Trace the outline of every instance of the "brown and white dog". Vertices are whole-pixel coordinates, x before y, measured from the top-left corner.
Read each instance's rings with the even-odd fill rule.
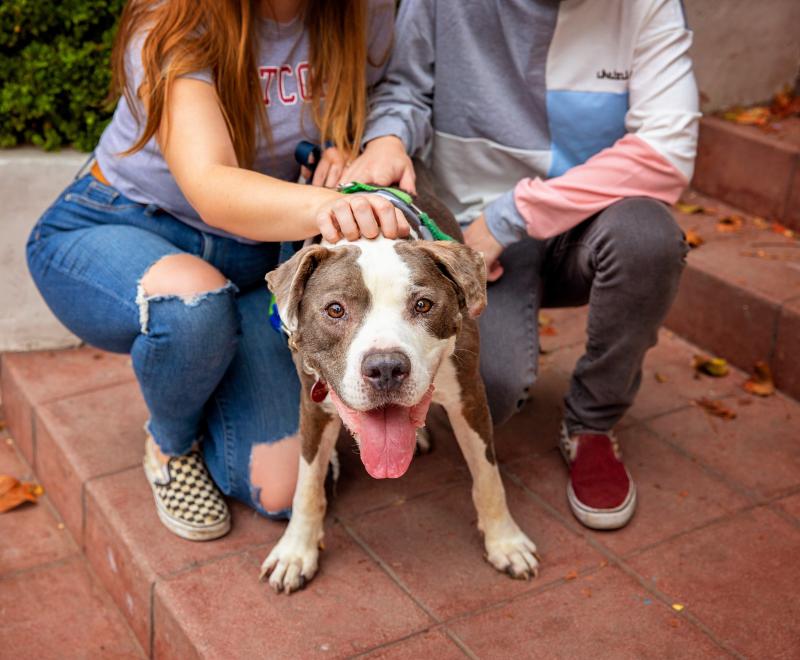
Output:
[[[538,574],[536,547],[510,516],[494,453],[492,425],[479,369],[479,339],[476,318],[486,306],[485,266],[481,255],[459,242],[379,239],[306,246],[266,278],[285,326],[302,385],[300,418],[301,456],[291,519],[285,533],[262,564],[261,574],[277,592],[298,590],[316,573],[326,505],[324,483],[331,454],[343,420],[359,445],[361,460],[373,478],[395,478],[404,475],[414,455],[417,429],[423,426],[431,401],[443,405],[473,478],[473,498],[485,544],[486,558],[495,568],[519,579]],[[449,235],[461,239],[461,233],[452,215],[434,197],[423,193],[416,201]],[[426,188],[424,175],[419,178],[420,189]]]

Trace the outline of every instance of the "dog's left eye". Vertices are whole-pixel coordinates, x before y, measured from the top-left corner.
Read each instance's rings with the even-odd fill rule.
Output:
[[[336,319],[342,318],[344,316],[345,310],[343,306],[337,302],[333,302],[326,307],[326,311],[329,317]]]
[[[415,312],[423,314],[429,312],[433,306],[433,302],[425,298],[421,298],[415,302]]]

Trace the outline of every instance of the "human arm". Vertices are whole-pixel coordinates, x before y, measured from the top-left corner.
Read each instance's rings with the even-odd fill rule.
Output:
[[[342,181],[354,180],[381,185],[399,184],[401,188],[415,192],[414,170],[409,156],[418,153],[430,140],[432,134],[431,119],[434,88],[434,62],[435,0],[407,0],[401,4],[395,24],[394,46],[384,78],[370,94],[370,109],[366,130],[362,142],[365,151],[343,172]]]
[[[169,168],[183,194],[207,224],[256,241],[275,241],[304,239],[321,232],[327,240],[336,241],[341,235],[351,240],[361,235],[375,237],[379,226],[388,238],[408,232],[406,219],[387,200],[375,195],[345,196],[328,188],[298,185],[239,167],[215,89],[207,82],[190,78],[179,78],[173,82],[157,140]]]
[[[514,188],[487,206],[484,211],[489,230],[500,244],[507,246],[528,234],[537,238],[547,238],[560,234],[617,201],[632,196],[647,196],[669,203],[676,201],[692,175],[697,136],[698,108],[697,91],[687,51],[691,43],[691,33],[685,28],[679,0],[652,0],[638,30],[629,85],[629,108],[626,118],[627,134],[613,145],[562,175],[548,180],[537,178],[522,179]]]

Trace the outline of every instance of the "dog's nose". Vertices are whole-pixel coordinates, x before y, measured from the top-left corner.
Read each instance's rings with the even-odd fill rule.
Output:
[[[363,359],[361,368],[363,377],[378,391],[390,391],[399,388],[409,374],[411,366],[409,358],[402,352],[396,351],[392,352],[376,352],[368,354]]]

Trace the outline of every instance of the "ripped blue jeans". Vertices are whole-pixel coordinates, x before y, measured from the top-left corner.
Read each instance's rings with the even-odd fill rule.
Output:
[[[260,504],[259,492],[250,482],[250,462],[255,444],[276,442],[298,432],[299,382],[285,338],[270,327],[265,274],[277,265],[280,248],[278,243],[246,244],[196,230],[158,208],[134,202],[87,174],[70,185],[36,223],[27,245],[28,267],[45,301],[63,324],[87,343],[109,351],[129,354],[150,416],[149,429],[164,454],[183,455],[199,440],[208,468],[220,489],[271,517],[288,517],[289,511],[265,512]],[[217,268],[229,281],[220,289],[190,297],[146,295],[139,283],[149,268],[166,255],[193,254]]]

